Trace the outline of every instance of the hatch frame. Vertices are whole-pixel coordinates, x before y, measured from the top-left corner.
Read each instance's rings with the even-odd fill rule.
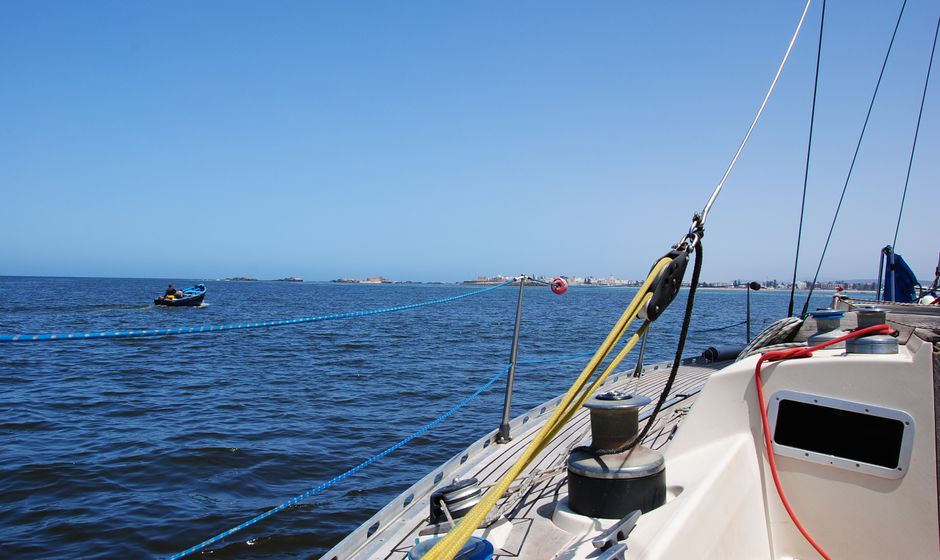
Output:
[[[903,478],[909,470],[912,452],[916,425],[913,417],[905,411],[869,404],[790,390],[779,390],[771,395],[768,410],[771,429],[771,436],[774,452],[778,455],[889,479]],[[900,422],[902,426],[897,467],[891,468],[858,460],[778,443],[775,438],[780,405],[781,401],[790,401],[886,419]]]

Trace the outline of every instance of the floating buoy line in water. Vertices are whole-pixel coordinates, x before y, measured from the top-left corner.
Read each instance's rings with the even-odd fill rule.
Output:
[[[142,329],[122,331],[101,331],[68,333],[14,334],[0,335],[0,342],[51,342],[55,341],[149,337],[221,332],[236,330],[280,326],[347,318],[363,317],[397,311],[401,311],[461,300],[472,296],[484,294],[512,284],[535,284],[547,287],[557,296],[567,292],[569,285],[564,278],[556,278],[550,282],[535,279],[529,276],[520,276],[498,284],[448,297],[410,304],[310,317],[270,321],[221,325],[159,329]],[[240,524],[167,558],[177,559],[207,548],[261,521],[323,492],[362,471],[423,435],[453,415],[489,389],[509,372],[513,363],[505,365],[474,392],[434,419],[397,442],[391,442],[381,451],[339,474]],[[535,359],[513,359],[514,365],[533,365],[581,360],[594,355],[593,351],[569,355]],[[737,323],[720,329],[736,326],[741,323]]]
[[[40,342],[124,338],[135,338],[223,332],[227,331],[260,328],[282,326],[331,320],[362,317],[407,310],[456,301],[473,296],[480,295],[514,283],[522,279],[527,281],[532,279],[527,277],[519,277],[499,284],[453,296],[404,305],[367,310],[338,313],[320,316],[259,322],[251,322],[211,326],[185,327],[158,329],[142,329],[118,331],[104,331],[61,333],[28,333],[0,335],[0,342]],[[558,294],[563,293],[567,288],[567,283],[559,278],[550,283],[552,291]],[[565,288],[556,290],[555,283],[561,281]]]
[[[126,330],[122,331],[103,331],[60,333],[25,333],[0,335],[0,342],[43,342],[125,338],[135,338],[223,332],[227,331],[290,325],[348,318],[363,317],[398,311],[402,311],[451,302],[486,293],[511,284],[519,283],[522,288],[527,282],[548,286],[555,295],[563,295],[568,289],[568,281],[559,277],[550,282],[540,281],[526,274],[495,285],[453,296],[404,305],[302,318],[210,326]],[[514,351],[511,363],[506,365],[473,393],[445,412],[409,435],[355,466],[334,477],[247,521],[185,550],[168,557],[172,559],[181,558],[212,545],[235,533],[275,514],[323,492],[332,486],[361,471],[426,433],[462,408],[488,389],[516,365],[533,365],[582,359],[594,352],[540,359],[516,360]]]

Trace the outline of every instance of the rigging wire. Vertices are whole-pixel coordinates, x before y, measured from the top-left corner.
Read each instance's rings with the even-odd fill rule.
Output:
[[[885,56],[863,125],[838,203],[816,271],[800,316],[806,318],[810,302],[835,226],[857,158],[880,86],[885,70],[897,33],[906,6],[907,0],[904,0],[901,7]]]
[[[778,81],[781,74],[803,25],[805,18],[811,4],[812,0],[807,1],[798,24],[769,89],[766,94],[761,105],[748,130],[724,174],[706,204],[701,214],[699,225],[704,226],[709,211],[720,192],[736,163],[758,122]]]
[[[939,17],[931,49],[931,53],[927,69],[921,102],[914,134],[910,157],[899,211],[897,223],[892,244],[892,252],[896,246],[899,230],[911,172],[914,157],[916,148],[926,95],[937,42],[938,33],[940,33],[940,19]]]
[[[822,0],[822,5],[816,63],[814,84],[808,140],[803,186],[801,208],[796,249],[790,295],[788,306],[787,316],[793,316],[795,289],[805,211],[806,198],[814,125],[819,75],[821,52],[823,37],[826,1]]]

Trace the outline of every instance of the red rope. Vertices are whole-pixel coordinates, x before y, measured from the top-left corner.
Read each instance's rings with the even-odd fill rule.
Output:
[[[762,429],[764,437],[768,462],[777,493],[784,507],[797,528],[810,545],[826,560],[832,560],[822,547],[811,537],[806,529],[799,520],[786,497],[779,478],[772,442],[761,377],[761,369],[764,362],[770,362],[781,361],[789,359],[811,357],[814,351],[854,338],[877,334],[890,334],[895,331],[885,324],[880,324],[856,330],[846,335],[809,348],[797,348],[767,352],[760,357],[755,368],[755,377],[757,393],[761,414]]]

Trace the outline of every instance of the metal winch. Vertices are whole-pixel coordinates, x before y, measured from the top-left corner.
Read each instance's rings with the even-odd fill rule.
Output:
[[[855,308],[858,328],[865,328],[876,325],[886,323],[886,311],[883,307],[869,306]]]
[[[811,347],[842,337],[847,331],[842,330],[841,325],[845,312],[841,310],[829,309],[820,309],[810,313],[815,322],[818,330],[807,338],[807,345]],[[830,349],[844,349],[847,344],[843,341],[829,346]]]
[[[431,524],[439,524],[462,518],[467,513],[479,502],[482,496],[482,490],[476,477],[463,480],[455,480],[450,484],[439,489],[432,493],[430,500],[430,516],[429,520]]]
[[[575,512],[585,516],[610,519],[620,519],[634,510],[650,511],[665,503],[666,493],[664,456],[660,453],[640,445],[619,453],[604,454],[601,450],[613,450],[625,447],[639,434],[639,410],[652,402],[648,397],[613,391],[592,396],[584,405],[590,409],[592,440],[589,448],[576,448],[570,454],[568,460],[569,507]]]
[[[899,354],[899,342],[895,336],[885,335],[870,335],[849,340],[846,344],[847,354]],[[886,311],[883,307],[861,307],[856,309],[858,328],[865,328],[886,323]]]

